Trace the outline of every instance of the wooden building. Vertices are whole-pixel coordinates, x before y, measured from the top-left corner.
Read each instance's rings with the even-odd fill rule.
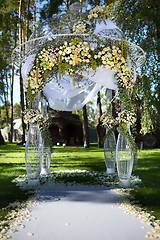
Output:
[[[50,113],[52,118],[52,122],[49,128],[50,133],[52,138],[53,144],[57,144],[58,142],[61,144],[65,143],[66,145],[71,146],[78,145],[82,145],[83,143],[82,123],[78,115],[74,114],[72,114],[72,112],[63,111],[59,111],[53,110],[51,108]]]

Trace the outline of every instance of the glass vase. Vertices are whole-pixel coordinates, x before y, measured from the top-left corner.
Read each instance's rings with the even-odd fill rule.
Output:
[[[28,183],[30,186],[34,186],[38,184],[39,184],[39,180],[41,169],[42,159],[43,151],[42,138],[40,130],[38,125],[31,124],[29,128],[29,132],[28,132],[26,144],[25,149],[25,160],[26,168],[28,179]]]
[[[122,187],[130,187],[130,177],[132,172],[134,159],[134,155],[133,153],[131,144],[128,139],[127,136],[120,133],[119,133],[117,142],[116,151],[116,157],[117,169],[119,180],[119,185]],[[131,135],[130,128],[131,127],[127,126],[127,130],[130,135]]]
[[[104,152],[105,162],[107,170],[108,175],[109,174],[113,174],[115,173],[115,169],[116,153],[116,142],[114,132],[113,132],[107,136],[104,142]]]
[[[48,143],[47,139],[43,138],[43,152],[42,161],[41,174],[46,174],[44,175],[49,174],[50,174],[49,167],[50,169],[51,155],[51,150],[49,142]]]
[[[51,149],[48,139],[47,140],[48,135],[50,135],[49,131],[45,130],[42,130],[43,147],[43,151],[42,162],[41,174],[50,174],[49,167],[50,169],[51,155]],[[41,113],[44,118],[47,116],[47,103],[46,99],[42,96],[41,97],[41,104],[40,102]]]

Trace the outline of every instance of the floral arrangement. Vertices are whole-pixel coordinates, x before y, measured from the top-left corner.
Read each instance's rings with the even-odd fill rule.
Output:
[[[59,75],[60,80],[62,75],[68,74],[72,79],[76,74],[80,74],[87,69],[91,68],[96,71],[97,67],[101,66],[106,69],[117,70],[117,74],[115,76],[118,82],[119,87],[124,89],[127,91],[132,88],[134,79],[134,74],[132,70],[128,65],[128,58],[124,56],[121,45],[117,46],[112,46],[102,47],[100,46],[96,48],[92,47],[89,43],[85,41],[81,41],[79,37],[75,37],[54,48],[50,46],[41,50],[37,55],[32,65],[32,68],[27,79],[25,83],[26,92],[28,92],[29,97],[32,101],[34,97],[33,97],[38,91],[42,91],[45,84],[49,81],[48,78],[49,74],[55,75],[55,76]],[[29,98],[27,102],[30,102]]]
[[[88,19],[91,21],[95,19],[98,19],[98,21],[100,24],[103,19],[104,23],[106,18],[107,20],[109,13],[110,12],[108,12],[106,7],[100,6],[95,6],[97,7],[92,7],[90,11],[89,12]]]
[[[79,20],[78,22],[73,25],[73,33],[75,33],[80,34],[85,32],[86,30],[87,21],[85,20]]]
[[[29,109],[25,111],[24,114],[24,120],[26,124],[30,123],[31,124],[39,124],[40,126],[40,130],[43,130],[49,127],[50,123],[50,117],[48,113],[46,117],[45,117],[41,114],[40,110]]]
[[[136,123],[137,117],[136,119],[136,114],[132,112],[127,110],[123,110],[123,111],[118,113],[118,117],[115,118],[115,120],[112,116],[108,115],[104,115],[102,120],[103,124],[103,126],[104,126],[108,129],[112,129],[120,125],[122,126],[126,125],[125,126],[129,125],[132,126]]]
[[[108,115],[104,117],[103,120],[103,126],[104,126],[108,129],[113,129],[117,124],[116,118],[115,120],[111,115]]]
[[[117,121],[122,124],[123,123],[125,123],[127,125],[131,125],[131,126],[135,124],[137,119],[136,116],[136,114],[132,112],[127,110],[124,110],[119,113],[118,114]]]

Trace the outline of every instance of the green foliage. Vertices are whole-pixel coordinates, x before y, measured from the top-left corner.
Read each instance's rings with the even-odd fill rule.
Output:
[[[5,128],[7,125],[7,119],[5,105],[2,105],[2,107],[0,107],[1,115],[1,125],[2,123],[1,128]],[[9,114],[10,117],[10,108],[8,108]],[[8,106],[10,106],[9,102],[7,102]]]
[[[154,112],[151,105],[144,99],[143,109],[142,110],[143,112],[141,122],[141,130],[140,132],[145,135],[146,134],[148,133],[152,134],[154,132],[155,120],[154,118],[155,116]]]
[[[137,94],[140,99],[143,106],[142,117],[142,126],[145,126],[145,131],[142,130],[144,133],[153,131],[157,124],[157,128],[160,125],[159,120],[157,123],[153,123],[152,118],[152,113],[154,108],[157,115],[156,118],[160,115],[160,103],[159,105],[160,97],[160,83],[158,66],[160,61],[160,30],[159,32],[160,20],[159,15],[160,9],[160,5],[158,0],[142,0],[131,0],[127,1],[123,0],[119,1],[117,0],[110,6],[112,19],[113,19],[124,33],[128,40],[129,40],[136,44],[140,45],[146,54],[146,61],[144,65],[137,72],[141,77],[137,76]],[[147,120],[145,116],[145,115],[147,115]],[[147,108],[144,106],[147,105]]]
[[[13,107],[13,115],[14,117],[12,118],[17,119],[21,118],[21,105],[19,103],[15,103]]]
[[[46,19],[51,18],[53,14],[58,13],[60,5],[61,6],[63,2],[63,0],[47,0],[43,7],[40,11],[41,20],[42,19]]]

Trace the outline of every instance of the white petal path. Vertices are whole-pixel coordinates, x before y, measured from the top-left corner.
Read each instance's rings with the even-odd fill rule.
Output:
[[[26,240],[30,239],[49,240],[95,240],[99,239],[104,240],[141,240],[146,239],[146,234],[153,230],[151,226],[140,218],[135,217],[136,212],[133,214],[125,214],[129,212],[128,207],[129,205],[118,204],[119,199],[119,195],[115,190],[111,190],[100,187],[99,188],[93,187],[77,187],[73,188],[53,187],[48,187],[45,189],[41,189],[41,193],[37,197],[37,205],[29,207],[30,211],[26,218],[21,220],[17,226],[13,226],[10,231],[6,234],[11,236],[13,240]],[[156,238],[160,240],[160,237]]]

